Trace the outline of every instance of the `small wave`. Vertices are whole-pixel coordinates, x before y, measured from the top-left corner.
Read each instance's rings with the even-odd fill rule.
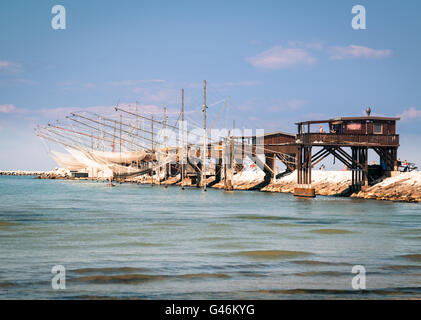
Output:
[[[292,263],[303,265],[324,265],[341,266],[350,266],[351,264],[343,262],[328,262],[324,261],[306,260],[295,260],[297,261],[292,261]]]
[[[134,284],[157,280],[163,280],[167,277],[160,275],[134,274],[123,274],[121,275],[98,275],[86,276],[69,279],[69,281],[74,282],[83,282],[101,284],[123,284],[121,283],[128,284]]]
[[[242,219],[251,220],[282,220],[283,218],[275,216],[253,215],[232,215],[234,216],[230,216],[230,218]]]
[[[345,274],[340,272],[334,271],[311,271],[307,272],[303,272],[297,273],[294,275],[306,277],[307,276],[339,276]]]
[[[299,224],[285,223],[272,223],[269,225],[277,227],[301,227],[303,226]]]
[[[121,242],[111,243],[106,245],[102,245],[100,246],[111,247],[116,247],[120,248],[125,246],[134,247],[156,247],[161,246],[161,244],[144,242],[138,242],[135,241],[131,242]]]
[[[383,267],[383,269],[388,270],[421,270],[421,266],[415,265],[391,265]]]
[[[87,295],[84,295],[80,296],[75,296],[74,298],[78,300],[142,300],[141,298],[131,297],[129,298],[125,297],[121,297],[103,296]]]
[[[234,242],[236,243],[230,242],[222,242],[224,243],[219,243],[212,245],[212,247],[220,249],[231,248],[239,248],[239,249],[243,248],[247,248],[247,244],[239,242]]]
[[[417,262],[421,261],[421,254],[409,254],[405,255],[401,255],[400,257],[413,261],[417,261]]]
[[[253,269],[253,270],[261,268],[264,268],[271,265],[272,264],[262,263],[257,263],[253,262],[253,263],[231,264],[217,266],[213,266],[211,267],[216,269],[223,270],[230,270],[234,271],[241,270],[248,270]]]
[[[177,276],[178,278],[189,279],[194,279],[213,278],[217,278],[224,279],[231,278],[229,275],[220,273],[199,273],[195,274],[184,274]]]
[[[304,225],[330,225],[339,223],[337,221],[319,220],[308,220],[306,221],[301,221],[300,223]]]
[[[262,220],[275,221],[292,220],[296,221],[305,219],[297,217],[276,216],[267,215],[249,214],[239,214],[237,215],[232,215],[227,218],[229,218],[249,220]]]
[[[323,234],[347,234],[352,233],[352,231],[339,229],[318,229],[316,230],[311,230],[310,232],[314,233]]]
[[[78,273],[78,274],[93,273],[116,273],[121,272],[121,273],[125,272],[129,273],[130,272],[142,272],[146,270],[144,268],[124,267],[119,267],[115,268],[109,267],[105,267],[103,268],[84,268],[71,270],[71,272]]]
[[[258,278],[266,277],[266,275],[261,273],[250,271],[240,271],[237,273],[241,276],[249,277]]]
[[[202,237],[197,240],[204,241],[212,241],[225,240],[230,239],[226,236],[213,236],[208,237]]]
[[[7,282],[0,282],[0,288],[10,288],[18,286],[15,283]]]
[[[16,224],[17,223],[13,223],[8,221],[0,220],[0,227],[4,227],[15,226]]]
[[[394,232],[396,233],[401,234],[420,234],[421,232],[421,228],[408,228],[406,229],[402,229],[398,231]]]
[[[288,295],[319,294],[334,294],[332,295],[341,294],[348,294],[357,293],[354,291],[350,290],[328,289],[263,289],[261,290],[254,291],[252,292],[267,294],[284,294]]]
[[[367,295],[371,294],[384,295],[391,295],[414,294],[419,294],[421,291],[421,287],[405,287],[401,288],[389,288],[379,289],[355,290],[333,289],[274,289],[251,291],[253,292],[267,294],[275,294],[298,295],[313,295],[317,294],[322,295]]]
[[[128,274],[106,275],[93,275],[73,278],[68,280],[75,282],[82,282],[98,284],[136,284],[145,282],[161,280],[178,279],[188,279],[192,280],[197,279],[209,279],[213,278],[222,279],[226,279],[231,278],[229,275],[221,273],[197,273],[195,274],[166,275],[133,274]],[[95,271],[99,271],[96,268]]]
[[[157,222],[159,223],[154,223],[147,226],[150,227],[179,227],[183,226],[183,225],[179,223],[169,222]]]
[[[261,259],[268,259],[285,258],[289,258],[297,256],[309,255],[312,253],[300,251],[277,250],[256,250],[254,251],[245,251],[239,252],[236,254],[243,256],[244,256]]]
[[[209,225],[208,224],[208,228],[217,229],[217,230],[219,229],[223,229],[231,227],[227,224],[223,223],[214,223]]]

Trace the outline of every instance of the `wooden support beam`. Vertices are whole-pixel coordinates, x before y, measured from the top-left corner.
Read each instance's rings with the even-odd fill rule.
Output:
[[[317,161],[319,158],[324,156],[324,155],[329,153],[327,149],[326,151],[326,148],[324,148],[320,150],[312,156],[312,162]]]
[[[327,148],[332,155],[334,156],[339,160],[345,165],[349,168],[353,167],[352,166],[352,163],[349,163],[347,160],[343,158],[343,156],[337,153],[334,148]]]
[[[326,148],[324,148],[318,152],[314,155],[312,157],[312,167],[313,167],[318,163],[327,157],[330,153]]]

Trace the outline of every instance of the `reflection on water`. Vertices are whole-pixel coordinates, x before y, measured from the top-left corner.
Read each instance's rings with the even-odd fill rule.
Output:
[[[208,299],[350,298],[421,298],[421,205],[330,197],[303,200],[288,194],[275,194],[255,192],[236,192],[230,193],[209,189],[206,193],[196,189],[181,190],[177,187],[162,188],[155,186],[124,184],[109,189],[104,183],[81,181],[37,180],[27,177],[7,177],[0,177],[0,298],[44,298],[61,299],[65,298],[90,299],[102,298],[191,299]],[[367,290],[355,291],[351,288],[352,265],[364,265],[367,272]],[[54,291],[51,287],[51,267],[59,264],[66,268],[66,290]]]

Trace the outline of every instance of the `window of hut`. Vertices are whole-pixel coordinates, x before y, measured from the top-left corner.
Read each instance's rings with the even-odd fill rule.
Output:
[[[382,124],[376,123],[374,123],[373,126],[373,133],[376,134],[382,134],[383,130],[383,128]]]

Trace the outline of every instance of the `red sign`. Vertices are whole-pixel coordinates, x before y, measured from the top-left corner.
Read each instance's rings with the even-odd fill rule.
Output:
[[[356,130],[361,130],[362,125],[359,123],[350,123],[352,124],[347,124],[347,130],[353,131]]]

